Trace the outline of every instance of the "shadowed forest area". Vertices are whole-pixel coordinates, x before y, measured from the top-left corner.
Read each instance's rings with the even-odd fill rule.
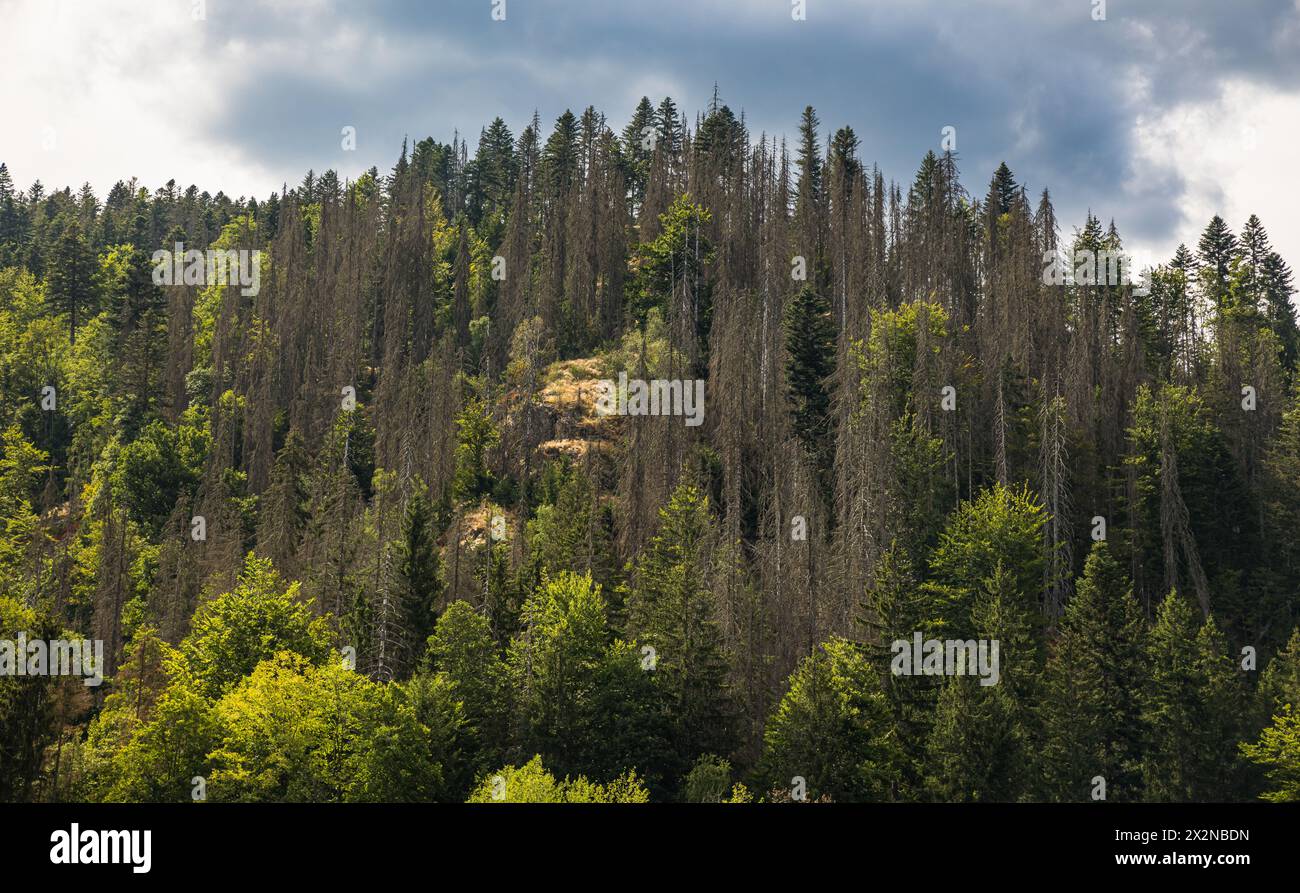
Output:
[[[1116,223],[1057,220],[1045,184],[1022,184],[1007,163],[967,190],[953,151],[927,153],[910,182],[887,180],[851,128],[826,129],[808,106],[793,143],[749,130],[716,96],[692,121],[670,100],[642,100],[621,130],[592,108],[514,133],[497,117],[476,140],[405,144],[394,167],[345,182],[331,170],[263,199],[120,181],[107,193],[20,186],[0,163],[0,639],[102,641],[104,680],[13,672],[0,676],[0,801],[1213,801],[1300,798],[1300,349],[1292,273],[1258,220],[1212,221],[1141,281],[1085,276],[1049,283],[1044,258],[1122,252]],[[618,378],[704,385],[698,426],[673,413],[598,412],[598,395]],[[996,642],[997,684],[968,672],[898,672],[898,642]],[[213,281],[212,266],[161,281],[158,254],[177,247],[256,263],[254,280]]]

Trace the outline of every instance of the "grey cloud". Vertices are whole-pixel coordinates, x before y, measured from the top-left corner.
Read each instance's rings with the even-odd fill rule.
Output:
[[[293,183],[308,167],[391,166],[403,135],[449,140],[454,128],[474,141],[480,128],[499,114],[518,132],[537,108],[548,125],[563,109],[596,105],[619,127],[631,112],[639,84],[680,84],[674,98],[692,118],[718,82],[722,99],[746,117],[752,133],[793,134],[803,105],[815,105],[826,131],[851,124],[862,138],[864,158],[906,183],[923,153],[938,145],[940,127],[955,125],[965,184],[978,196],[1002,159],[1035,191],[1049,186],[1066,227],[1080,223],[1087,207],[1116,220],[1127,238],[1164,240],[1180,219],[1174,208],[1184,185],[1172,173],[1155,182],[1133,182],[1133,124],[1136,114],[1215,97],[1226,79],[1241,78],[1287,90],[1300,84],[1300,15],[1293,0],[1238,0],[1232,3],[1108,0],[1108,21],[1093,22],[1089,0],[1021,0],[959,5],[931,0],[888,5],[809,0],[807,22],[790,22],[788,2],[663,1],[654,3],[508,1],[506,23],[492,22],[490,1],[431,4],[407,0],[371,4],[335,4],[323,12],[271,13],[262,8],[214,9],[209,48],[216,55],[235,36],[249,45],[229,105],[211,125],[210,137],[258,160]],[[341,125],[356,124],[361,139],[354,159],[337,150]],[[349,50],[339,34],[360,35],[360,50]],[[1133,88],[1133,72],[1150,89],[1144,98]],[[312,59],[307,72],[291,60]]]

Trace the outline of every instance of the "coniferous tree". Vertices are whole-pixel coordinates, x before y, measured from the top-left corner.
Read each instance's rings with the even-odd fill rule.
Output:
[[[1300,356],[1300,326],[1297,322],[1296,311],[1290,297],[1295,293],[1292,269],[1275,250],[1264,255],[1259,275],[1263,292],[1264,315],[1282,347],[1282,361],[1287,369],[1294,371]]]
[[[1097,775],[1105,779],[1107,800],[1137,800],[1141,794],[1139,770],[1142,754],[1140,715],[1141,682],[1145,673],[1143,647],[1144,625],[1140,609],[1106,542],[1094,543],[1082,576],[1061,620],[1046,668],[1043,715],[1045,737],[1041,763],[1047,795],[1067,801],[1089,800]]]
[[[726,683],[727,661],[710,585],[709,500],[688,482],[679,486],[659,515],[659,527],[636,563],[626,598],[629,634],[640,644],[654,649],[654,679],[662,694],[676,759],[676,774],[682,775],[702,753],[727,754],[732,746],[731,705]]]
[[[1198,246],[1198,256],[1202,278],[1207,296],[1216,307],[1222,304],[1228,293],[1228,281],[1231,269],[1232,260],[1237,249],[1237,240],[1224,220],[1216,214],[1202,233]]]
[[[1105,266],[1121,235],[1090,212],[1066,246],[1046,189],[1034,209],[1006,163],[975,201],[961,184],[954,151],[929,153],[901,187],[863,163],[851,128],[826,131],[807,107],[792,140],[752,134],[716,90],[692,126],[671,99],[642,101],[617,133],[595,107],[561,115],[545,135],[536,116],[516,140],[500,118],[472,138],[405,143],[390,176],[324,171],[264,199],[122,180],[100,201],[91,187],[17,190],[0,163],[0,629],[65,629],[105,641],[109,688],[0,680],[0,798],[187,800],[185,779],[205,775],[213,799],[490,799],[498,770],[523,800],[746,800],[733,775],[762,782],[780,800],[801,774],[813,799],[1087,800],[1103,776],[1110,800],[1294,797],[1293,646],[1282,644],[1300,620],[1300,414],[1288,399],[1299,349],[1291,271],[1253,215],[1235,238],[1221,218],[1153,274],[1149,295],[1111,280]],[[592,413],[593,384],[621,371],[645,380],[708,378],[706,424]],[[998,640],[1000,678],[894,675],[893,644],[915,637]],[[208,281],[156,286],[152,250],[181,241],[195,250],[263,251],[259,293]],[[1043,282],[1042,256],[1061,247],[1096,252],[1101,271],[1059,287]],[[1236,657],[1249,644],[1267,665],[1250,699]],[[1074,557],[1102,520],[1109,545]],[[340,665],[349,645],[372,680]],[[1142,614],[1158,618],[1145,645]]]
[[[435,540],[433,507],[418,486],[407,500],[396,549],[394,569],[397,586],[397,593],[405,618],[404,629],[410,645],[414,647],[424,643],[432,632],[437,621],[437,602],[443,590],[440,559]]]
[[[830,483],[829,474],[834,440],[833,417],[831,410],[831,379],[835,371],[835,331],[828,301],[806,284],[795,296],[789,305],[785,322],[787,359],[786,364],[786,384],[794,431],[819,473],[823,490],[828,490]]]
[[[511,743],[512,696],[508,668],[497,648],[488,620],[465,601],[457,600],[448,605],[438,617],[436,627],[429,639],[420,671],[421,676],[436,673],[444,675],[453,685],[454,696],[462,703],[465,723],[459,742],[465,762],[461,780],[467,784],[484,771],[501,764]]]
[[[858,645],[835,637],[819,646],[817,652],[805,658],[789,679],[788,689],[767,723],[762,769],[769,789],[790,788],[796,777],[805,779],[808,800],[826,797],[837,802],[893,800],[898,795],[903,756],[877,670]]]
[[[96,265],[94,253],[85,236],[81,222],[76,217],[69,217],[64,221],[62,230],[49,261],[48,292],[51,303],[66,317],[70,342],[75,345],[78,326],[94,312],[97,292]]]
[[[980,589],[971,615],[977,648],[984,645],[989,674],[976,655],[966,657],[966,664],[944,668],[949,675],[940,693],[926,747],[925,785],[931,795],[942,801],[1008,802],[1027,798],[1033,790],[1032,756],[1038,749],[1040,736],[1033,708],[1040,698],[1041,648],[1032,600],[1016,590],[1016,580],[999,561]]]
[[[661,134],[655,129],[656,112],[649,99],[643,95],[622,134],[622,154],[627,171],[626,176],[631,206],[634,210],[640,208],[644,202],[646,188],[655,147]]]
[[[1142,771],[1147,798],[1155,801],[1226,800],[1239,796],[1240,764],[1236,750],[1244,701],[1240,680],[1222,635],[1211,618],[1199,626],[1191,603],[1174,591],[1162,602],[1148,641],[1146,660],[1149,674],[1142,701],[1142,718],[1145,731]]]

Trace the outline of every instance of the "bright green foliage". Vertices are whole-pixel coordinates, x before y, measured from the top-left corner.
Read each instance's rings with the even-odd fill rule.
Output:
[[[190,800],[194,789],[192,779],[197,776],[207,777],[209,752],[219,741],[219,721],[210,702],[185,683],[173,683],[159,694],[146,721],[137,725],[130,703],[125,701],[106,709],[92,729],[89,743],[93,751],[107,757],[107,765],[92,775],[85,792],[89,799],[111,802],[179,802]]]
[[[856,351],[862,383],[863,411],[870,409],[883,411],[890,421],[911,412],[915,416],[924,415],[921,404],[929,405],[935,398],[934,394],[913,393],[912,382],[918,368],[926,368],[937,362],[948,335],[948,314],[940,304],[916,301],[875,314],[869,341]],[[918,344],[923,333],[926,349],[918,358]]]
[[[762,770],[771,787],[790,788],[792,777],[801,776],[806,780],[808,800],[829,796],[834,801],[878,801],[895,799],[903,756],[887,700],[880,686],[879,671],[860,647],[843,639],[833,638],[823,643],[815,653],[805,658],[789,679],[788,690],[768,721]]]
[[[690,803],[745,803],[752,802],[752,797],[743,783],[731,783],[732,769],[730,762],[712,755],[707,754],[700,757],[681,785],[680,800]]]
[[[425,801],[438,798],[442,790],[441,754],[433,753],[426,728],[398,689],[376,684],[335,662],[317,665],[298,654],[283,652],[264,662],[217,703],[214,709],[222,730],[221,742],[209,756],[212,767],[208,790],[209,799],[220,801]]]
[[[94,802],[178,802],[191,799],[192,779],[206,771],[206,756],[217,741],[217,725],[212,713],[212,702],[200,695],[187,677],[177,651],[158,637],[156,628],[140,627],[127,643],[120,666],[102,708],[89,726],[85,742],[70,755],[72,786],[79,797]]]
[[[1244,756],[1265,769],[1272,788],[1260,795],[1262,799],[1277,802],[1300,802],[1300,711],[1288,704],[1274,717],[1272,725],[1263,730],[1257,743],[1242,743],[1241,749]]]
[[[728,761],[707,754],[700,757],[683,782],[681,788],[681,798],[684,802],[695,803],[717,803],[722,802],[731,785],[731,768]]]
[[[478,775],[501,763],[511,736],[512,696],[508,668],[499,654],[488,620],[463,600],[450,603],[439,618],[434,633],[430,636],[422,670],[411,682],[420,686],[433,672],[449,681],[454,698],[461,704],[462,723],[458,730],[456,743],[460,751],[461,766],[448,768],[448,783],[458,792],[465,791]]]
[[[605,785],[590,782],[584,776],[558,781],[543,767],[542,758],[538,754],[522,767],[506,766],[497,773],[484,779],[467,801],[473,803],[648,803],[649,795],[632,771]]]
[[[0,593],[16,595],[32,589],[35,582],[31,558],[46,536],[34,507],[39,496],[38,486],[50,471],[48,454],[30,443],[17,425],[12,425],[0,435]]]
[[[330,651],[330,641],[324,619],[313,619],[309,610],[298,598],[299,584],[295,582],[285,586],[268,561],[251,554],[246,558],[237,587],[202,604],[192,619],[191,631],[179,648],[186,671],[193,679],[197,690],[206,697],[216,697],[228,690],[263,661],[282,651],[293,651],[315,662],[323,661]]]
[[[37,495],[41,477],[49,471],[49,455],[26,440],[18,425],[12,425],[0,435],[0,518],[17,518],[29,513]]]
[[[924,586],[934,613],[930,619],[947,631],[964,635],[972,628],[971,614],[977,594],[985,581],[992,578],[999,565],[1009,577],[1009,586],[1023,602],[1021,608],[1037,611],[1045,564],[1041,532],[1047,516],[1035,495],[1025,487],[1013,489],[996,484],[971,501],[963,502],[950,517],[930,560],[930,581]]]

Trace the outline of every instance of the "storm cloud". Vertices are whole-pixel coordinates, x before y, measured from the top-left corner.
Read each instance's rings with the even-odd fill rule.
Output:
[[[493,1],[345,3],[341,0],[209,1],[196,21],[193,0],[135,3],[118,0],[60,12],[35,1],[3,4],[17,25],[0,44],[35,73],[26,83],[5,85],[21,105],[42,107],[62,137],[57,152],[43,145],[43,129],[3,131],[0,154],[21,184],[41,177],[48,187],[91,181],[98,190],[133,175],[149,186],[171,179],[233,194],[265,193],[326,167],[354,177],[372,165],[391,168],[403,139],[467,137],[473,147],[480,129],[499,114],[516,134],[537,111],[546,127],[563,111],[593,105],[621,129],[639,98],[671,96],[692,120],[714,94],[744,116],[753,136],[793,136],[803,106],[815,105],[826,133],[850,124],[861,138],[863,159],[906,183],[926,150],[938,149],[943,127],[954,126],[964,183],[980,197],[994,168],[1004,159],[1032,193],[1050,188],[1065,228],[1080,225],[1087,210],[1115,221],[1129,244],[1162,253],[1196,235],[1210,213],[1223,213],[1234,227],[1255,210],[1292,263],[1300,261],[1300,225],[1283,216],[1298,197],[1295,176],[1270,167],[1293,155],[1300,126],[1300,0],[1107,0],[1105,20],[1094,19],[1095,0],[993,0],[989,2],[806,0],[806,21],[793,20],[791,0],[657,0],[653,2],[506,0],[505,22],[492,18]],[[58,39],[65,55],[42,61],[39,43]],[[357,151],[342,151],[340,131],[356,127]],[[75,111],[107,92],[112,110]]]

